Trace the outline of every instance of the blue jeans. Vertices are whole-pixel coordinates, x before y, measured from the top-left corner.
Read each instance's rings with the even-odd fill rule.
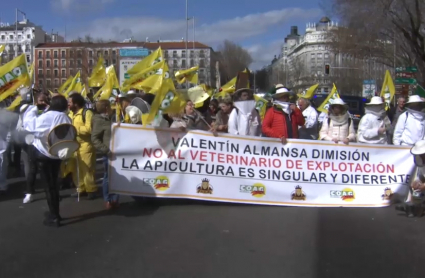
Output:
[[[108,161],[108,157],[106,156],[103,157],[104,170],[104,174],[102,186],[103,186],[103,194],[105,202],[118,202],[119,200],[119,195],[113,194],[109,194],[109,190],[108,185],[109,187],[108,178],[108,172],[109,168]]]
[[[7,176],[8,164],[8,160],[6,152],[2,152],[4,153],[0,153],[0,191],[5,191],[8,189]]]

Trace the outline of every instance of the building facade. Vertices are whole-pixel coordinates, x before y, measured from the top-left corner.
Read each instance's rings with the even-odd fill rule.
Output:
[[[16,30],[16,24],[0,23],[0,45],[5,45],[5,49],[2,55],[2,65],[14,59],[16,55],[26,54],[28,63],[33,62],[35,47],[39,44],[50,40],[57,41],[63,41],[63,38],[57,34],[47,35],[40,25],[38,26],[25,18],[17,24],[17,33]]]
[[[80,42],[62,43],[44,43],[37,46],[35,56],[35,81],[39,88],[45,90],[52,90],[56,89],[65,82],[68,77],[75,75],[79,70],[83,81],[86,80],[91,73],[97,62],[98,57],[102,55],[105,61],[105,66],[114,65],[117,76],[121,84],[127,77],[125,71],[130,69],[136,63],[160,47],[162,48],[164,54],[164,58],[168,63],[171,74],[179,70],[189,67],[199,65],[199,83],[204,83],[208,85],[213,85],[215,81],[214,64],[214,52],[211,47],[198,42],[191,42],[186,54],[186,43],[181,41],[168,42],[160,41],[154,42],[100,43],[84,43]],[[184,88],[185,84],[180,85]]]
[[[324,17],[317,23],[307,23],[304,35],[300,35],[296,26],[291,26],[291,33],[287,36],[279,54],[266,69],[269,71],[269,82],[272,84],[283,83],[299,92],[305,91],[312,85],[319,83],[318,91],[322,93],[329,93],[333,87],[333,83],[341,83],[336,85],[342,94],[355,95],[361,93],[358,88],[362,86],[363,79],[374,79],[381,82],[388,67],[378,63],[371,57],[367,59],[362,58],[360,59],[344,53],[334,53],[330,47],[330,33],[340,28],[337,22],[333,22],[328,17]],[[327,65],[330,69],[329,73],[324,72]]]

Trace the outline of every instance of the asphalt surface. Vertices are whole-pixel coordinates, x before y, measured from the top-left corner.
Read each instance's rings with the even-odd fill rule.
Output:
[[[121,207],[114,212],[105,211],[102,199],[91,201],[65,198],[61,203],[61,214],[65,219],[63,227],[55,228],[42,226],[43,214],[47,209],[47,204],[41,191],[37,194],[33,203],[22,205],[21,182],[11,186],[9,194],[0,198],[0,277],[144,277],[171,277],[175,278],[202,277],[333,277],[337,278],[382,277],[418,278],[425,276],[424,252],[425,248],[425,218],[408,219],[391,208],[305,208],[242,205],[184,200],[159,199],[146,203],[136,203],[129,197],[121,198]],[[67,197],[72,190],[62,191],[63,196]]]

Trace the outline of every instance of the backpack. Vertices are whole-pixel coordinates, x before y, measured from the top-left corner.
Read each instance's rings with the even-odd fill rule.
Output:
[[[82,120],[85,125],[86,121],[86,114],[88,110],[92,111],[93,115],[94,114],[94,110],[91,108],[83,108],[82,116]]]

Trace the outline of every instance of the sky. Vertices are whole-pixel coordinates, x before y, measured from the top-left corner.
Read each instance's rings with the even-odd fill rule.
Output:
[[[150,41],[163,40],[180,40],[185,37],[186,31],[185,13],[186,9],[186,0],[165,0],[157,1],[135,0],[15,0],[13,1],[2,1],[0,13],[1,22],[8,22],[12,24],[15,20],[15,12],[16,8],[26,13],[27,18],[31,21],[42,26],[44,30],[50,33],[52,29],[62,35],[66,35],[66,41],[87,35],[97,38],[119,41],[132,37],[138,41],[145,41],[148,36]],[[305,32],[306,22],[318,22],[324,14],[319,5],[319,0],[255,0],[250,1],[236,0],[188,0],[188,17],[195,17],[195,40],[217,49],[225,39],[236,42],[249,51],[254,61],[250,68],[257,69],[270,63],[274,56],[279,54],[281,46],[292,25],[297,25],[301,34]],[[193,40],[192,22],[189,22],[189,41]]]

